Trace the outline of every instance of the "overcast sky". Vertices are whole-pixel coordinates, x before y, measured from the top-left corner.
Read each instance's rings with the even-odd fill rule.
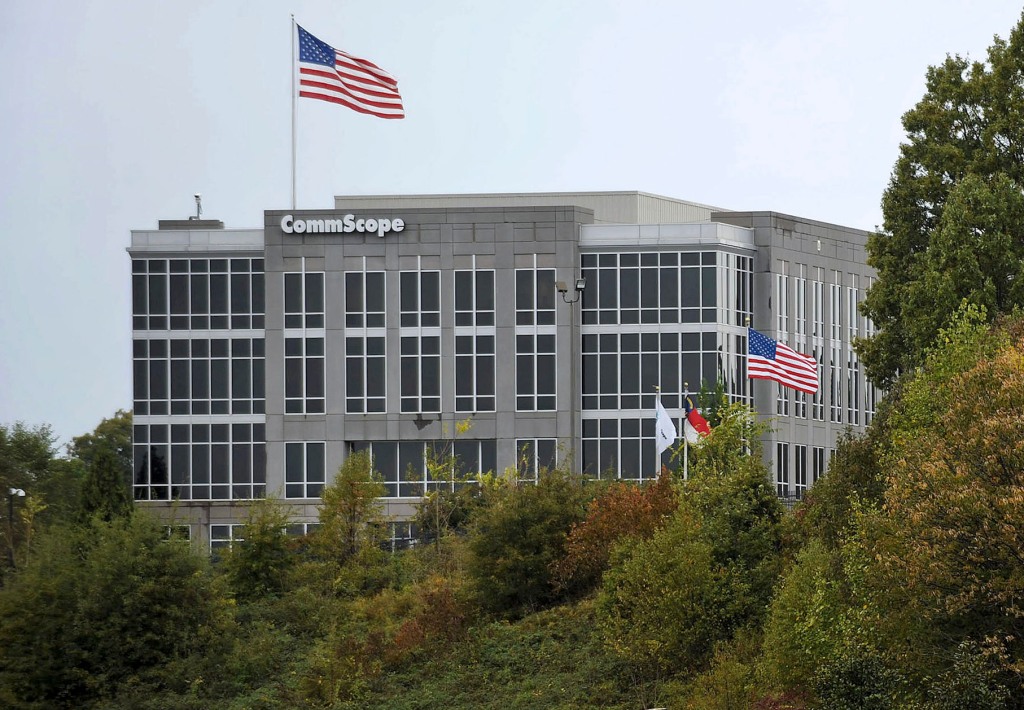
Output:
[[[720,0],[515,0],[290,0],[170,1],[6,0],[0,4],[0,254],[0,423],[50,424],[62,443],[90,429],[119,408],[131,408],[129,230],[155,228],[158,219],[182,219],[194,213],[194,192],[203,193],[204,215],[235,229],[259,227],[263,210],[290,207],[290,15],[322,41],[377,63],[398,78],[408,118],[384,121],[316,100],[298,104],[298,208],[331,208],[333,195],[532,191],[638,190],[739,210],[772,210],[865,229],[881,223],[879,202],[903,136],[899,117],[923,95],[925,70],[950,53],[983,60],[995,34],[1005,38],[1021,17],[1021,3],[1004,0]]]

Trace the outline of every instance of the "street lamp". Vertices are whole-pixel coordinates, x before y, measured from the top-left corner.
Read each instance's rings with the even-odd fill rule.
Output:
[[[13,529],[13,505],[15,497],[25,497],[26,493],[23,489],[10,487],[8,493],[8,531],[9,553],[9,561],[12,568],[15,566]]]
[[[586,277],[580,277],[576,279],[574,287],[574,297],[571,298],[567,297],[568,287],[564,281],[557,281],[555,285],[557,290],[560,294],[564,302],[570,304],[576,303],[580,298],[586,286]]]

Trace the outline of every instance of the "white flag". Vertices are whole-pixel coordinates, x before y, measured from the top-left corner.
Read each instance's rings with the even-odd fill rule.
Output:
[[[657,453],[659,456],[670,446],[675,442],[678,436],[676,428],[671,418],[658,399],[656,409],[656,443]]]

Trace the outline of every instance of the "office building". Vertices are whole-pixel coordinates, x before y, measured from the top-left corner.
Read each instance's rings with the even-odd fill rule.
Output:
[[[866,426],[879,395],[865,379],[850,341],[871,331],[856,309],[874,274],[865,264],[866,232],[771,212],[739,212],[638,192],[571,193],[435,195],[337,197],[331,210],[266,210],[262,229],[227,229],[216,220],[160,221],[158,229],[132,231],[135,499],[143,505],[169,511],[199,539],[224,546],[239,532],[248,500],[271,495],[290,503],[297,531],[315,521],[319,494],[350,451],[368,449],[387,489],[386,510],[396,520],[408,519],[424,492],[447,481],[431,481],[423,465],[426,448],[449,440],[466,476],[493,470],[526,480],[565,456],[587,476],[645,480],[660,470],[653,439],[656,386],[667,410],[678,417],[683,391],[721,381],[731,399],[752,404],[775,427],[762,444],[780,496],[799,497],[822,475],[839,433]],[[746,376],[747,322],[759,331],[819,359],[820,389],[813,397]],[[470,422],[470,430],[454,438],[458,422]]]

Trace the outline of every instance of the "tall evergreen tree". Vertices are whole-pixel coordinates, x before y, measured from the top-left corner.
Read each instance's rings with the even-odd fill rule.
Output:
[[[81,504],[81,516],[84,520],[95,515],[106,521],[130,516],[133,510],[131,493],[124,476],[124,468],[116,452],[110,447],[100,446],[93,451],[82,489]]]
[[[953,55],[927,71],[925,97],[902,117],[907,136],[882,199],[883,228],[868,239],[869,264],[878,270],[878,279],[868,291],[862,309],[878,328],[876,335],[857,342],[869,379],[888,388],[899,374],[921,365],[925,352],[963,300],[985,307],[990,318],[1024,304],[1024,49],[1024,17],[1005,41],[996,37],[984,63]]]

